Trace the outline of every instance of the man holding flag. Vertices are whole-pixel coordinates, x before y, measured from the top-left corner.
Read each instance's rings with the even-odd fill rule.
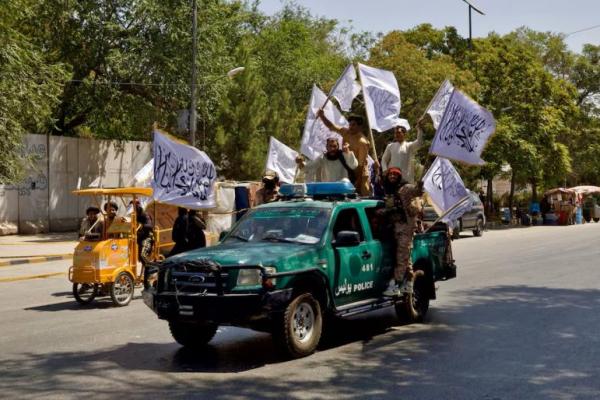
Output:
[[[356,157],[358,164],[354,171],[354,175],[355,181],[353,182],[359,196],[371,196],[371,191],[369,177],[368,161],[367,159],[369,151],[369,142],[362,132],[362,118],[357,116],[348,117],[349,127],[341,127],[334,124],[326,117],[323,110],[319,110],[317,115],[323,122],[327,128],[341,135],[345,144],[349,144],[349,149]]]
[[[403,179],[409,183],[414,183],[414,161],[416,152],[424,142],[423,137],[423,133],[420,125],[422,120],[417,121],[417,140],[409,142],[405,141],[407,133],[410,129],[410,125],[406,119],[398,118],[394,130],[395,138],[395,142],[389,144],[384,151],[382,158],[382,165],[384,176],[389,168],[394,167],[399,168],[403,173]]]
[[[422,181],[416,185],[410,184],[403,179],[402,171],[394,166],[387,170],[384,180],[385,198],[386,208],[383,213],[392,220],[396,245],[396,265],[394,269],[394,274],[384,294],[386,296],[398,296],[402,294],[412,295],[412,286],[415,276],[412,269],[411,255],[414,233],[419,229],[418,220],[421,211],[419,198],[422,194]]]

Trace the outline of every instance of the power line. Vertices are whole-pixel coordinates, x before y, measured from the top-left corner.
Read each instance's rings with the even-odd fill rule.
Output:
[[[599,25],[595,25],[587,28],[582,29],[572,32],[566,34],[565,37],[567,37],[571,35],[587,31],[598,28],[600,28],[600,23]]]

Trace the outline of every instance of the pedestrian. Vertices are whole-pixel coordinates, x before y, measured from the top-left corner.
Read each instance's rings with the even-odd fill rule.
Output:
[[[412,269],[411,254],[414,234],[419,228],[418,218],[421,213],[420,206],[420,197],[423,193],[421,181],[418,185],[410,184],[404,180],[400,169],[391,166],[387,171],[384,182],[386,208],[385,213],[391,218],[394,228],[394,235],[396,243],[396,264],[393,277],[390,281],[384,295],[393,296],[412,294],[412,285],[415,275]]]
[[[204,231],[205,227],[205,223],[197,212],[196,210],[189,210],[188,215],[187,240],[187,250],[192,250],[200,248],[206,247],[206,239]]]
[[[186,208],[178,207],[178,216],[174,222],[172,230],[172,239],[175,244],[168,256],[172,256],[183,252],[187,250],[188,246],[187,236],[188,226],[188,212]]]
[[[343,150],[339,150],[339,144],[337,138],[327,138],[326,152],[321,155],[314,160],[305,162],[303,157],[299,156],[296,160],[300,169],[306,169],[306,174],[314,177],[315,182],[333,182],[345,179],[352,181],[353,175],[358,165],[358,162],[348,143],[345,143]]]
[[[394,167],[400,169],[404,180],[408,183],[414,183],[414,162],[416,151],[420,148],[423,143],[423,134],[421,126],[422,119],[417,122],[417,140],[410,142],[406,142],[406,137],[410,129],[410,125],[406,119],[398,118],[394,128],[395,142],[388,144],[382,156],[382,167],[384,176],[389,168]]]
[[[152,260],[152,253],[154,244],[152,220],[151,219],[140,204],[137,202],[134,204],[136,212],[136,218],[138,225],[137,235],[138,253],[138,260],[144,265]]]
[[[323,110],[319,110],[317,114],[321,119],[328,129],[338,133],[342,136],[344,144],[349,144],[349,150],[353,153],[357,160],[357,166],[353,168],[354,172],[354,179],[352,181],[359,195],[365,197],[371,196],[370,177],[367,158],[368,156],[370,143],[363,133],[363,121],[362,117],[353,115],[348,118],[349,127],[340,127],[332,123],[325,115]]]
[[[80,225],[79,236],[79,240],[99,240],[102,238],[104,231],[104,227],[103,222],[101,218],[99,218],[100,208],[93,206],[91,206],[86,209],[86,217],[82,221]]]
[[[262,178],[262,185],[260,189],[256,191],[255,204],[256,205],[273,202],[279,200],[279,179],[278,174],[274,171],[270,170],[266,170]]]

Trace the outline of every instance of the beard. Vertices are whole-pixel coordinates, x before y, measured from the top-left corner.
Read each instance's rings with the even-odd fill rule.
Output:
[[[329,152],[329,151],[325,153],[325,157],[329,160],[334,161],[339,159],[341,155],[341,152],[338,150],[334,151],[336,152]]]

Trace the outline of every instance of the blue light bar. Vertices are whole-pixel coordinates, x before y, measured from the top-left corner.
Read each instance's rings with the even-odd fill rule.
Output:
[[[280,188],[280,194],[285,197],[292,197],[299,198],[307,196],[312,197],[344,197],[354,195],[356,192],[355,187],[350,182],[341,181],[337,182],[319,182],[303,184],[283,184]]]

